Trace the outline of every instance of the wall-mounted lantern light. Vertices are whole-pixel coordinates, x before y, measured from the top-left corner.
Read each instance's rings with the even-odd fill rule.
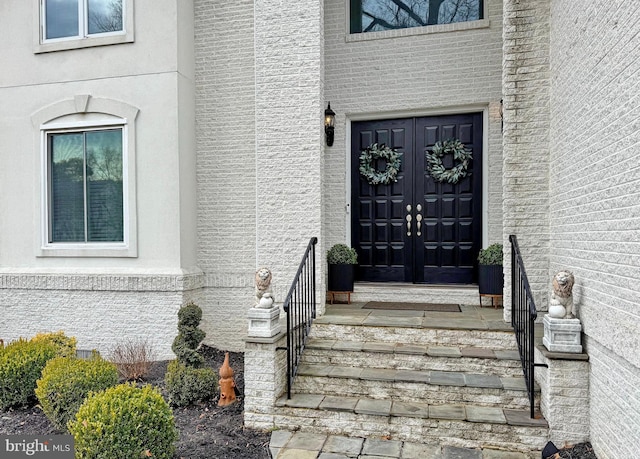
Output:
[[[334,137],[335,113],[331,108],[329,103],[327,108],[324,113],[324,120],[326,139],[326,146],[332,146],[334,141]]]

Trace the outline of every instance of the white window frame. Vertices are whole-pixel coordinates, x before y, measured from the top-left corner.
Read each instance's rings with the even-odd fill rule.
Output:
[[[123,31],[109,32],[97,34],[88,34],[88,22],[86,10],[86,4],[87,0],[79,0],[79,30],[77,36],[51,39],[46,39],[46,21],[45,0],[32,0],[34,10],[33,17],[38,18],[37,25],[34,29],[34,53],[40,53],[117,44],[126,43],[130,43],[134,41],[134,34],[133,5],[135,0],[123,0]]]
[[[40,224],[37,239],[36,257],[137,257],[137,241],[135,165],[135,119],[139,110],[124,103],[107,99],[92,99],[88,96],[76,96],[75,100],[65,101],[44,108],[32,116],[32,121],[37,130],[36,134],[40,160],[40,168],[38,179]],[[50,158],[47,139],[48,134],[64,132],[84,132],[88,130],[122,128],[123,139],[123,242],[50,242]]]

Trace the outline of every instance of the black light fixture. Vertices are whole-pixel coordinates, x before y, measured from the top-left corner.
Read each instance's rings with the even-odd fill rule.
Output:
[[[326,146],[332,146],[334,141],[334,137],[335,113],[331,108],[328,102],[328,106],[324,113],[324,120],[326,139]]]

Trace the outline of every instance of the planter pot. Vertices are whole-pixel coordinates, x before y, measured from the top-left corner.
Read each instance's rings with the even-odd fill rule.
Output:
[[[328,264],[328,291],[337,291],[352,292],[354,287],[355,269],[356,265],[350,264]]]
[[[479,265],[478,277],[479,293],[483,294],[502,295],[504,282],[503,267],[502,265]]]

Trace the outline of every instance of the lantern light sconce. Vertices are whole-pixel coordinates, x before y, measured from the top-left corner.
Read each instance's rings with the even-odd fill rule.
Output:
[[[326,110],[325,108],[324,115],[324,121],[326,140],[326,146],[332,146],[334,141],[335,119],[335,112],[331,108],[329,102]]]

